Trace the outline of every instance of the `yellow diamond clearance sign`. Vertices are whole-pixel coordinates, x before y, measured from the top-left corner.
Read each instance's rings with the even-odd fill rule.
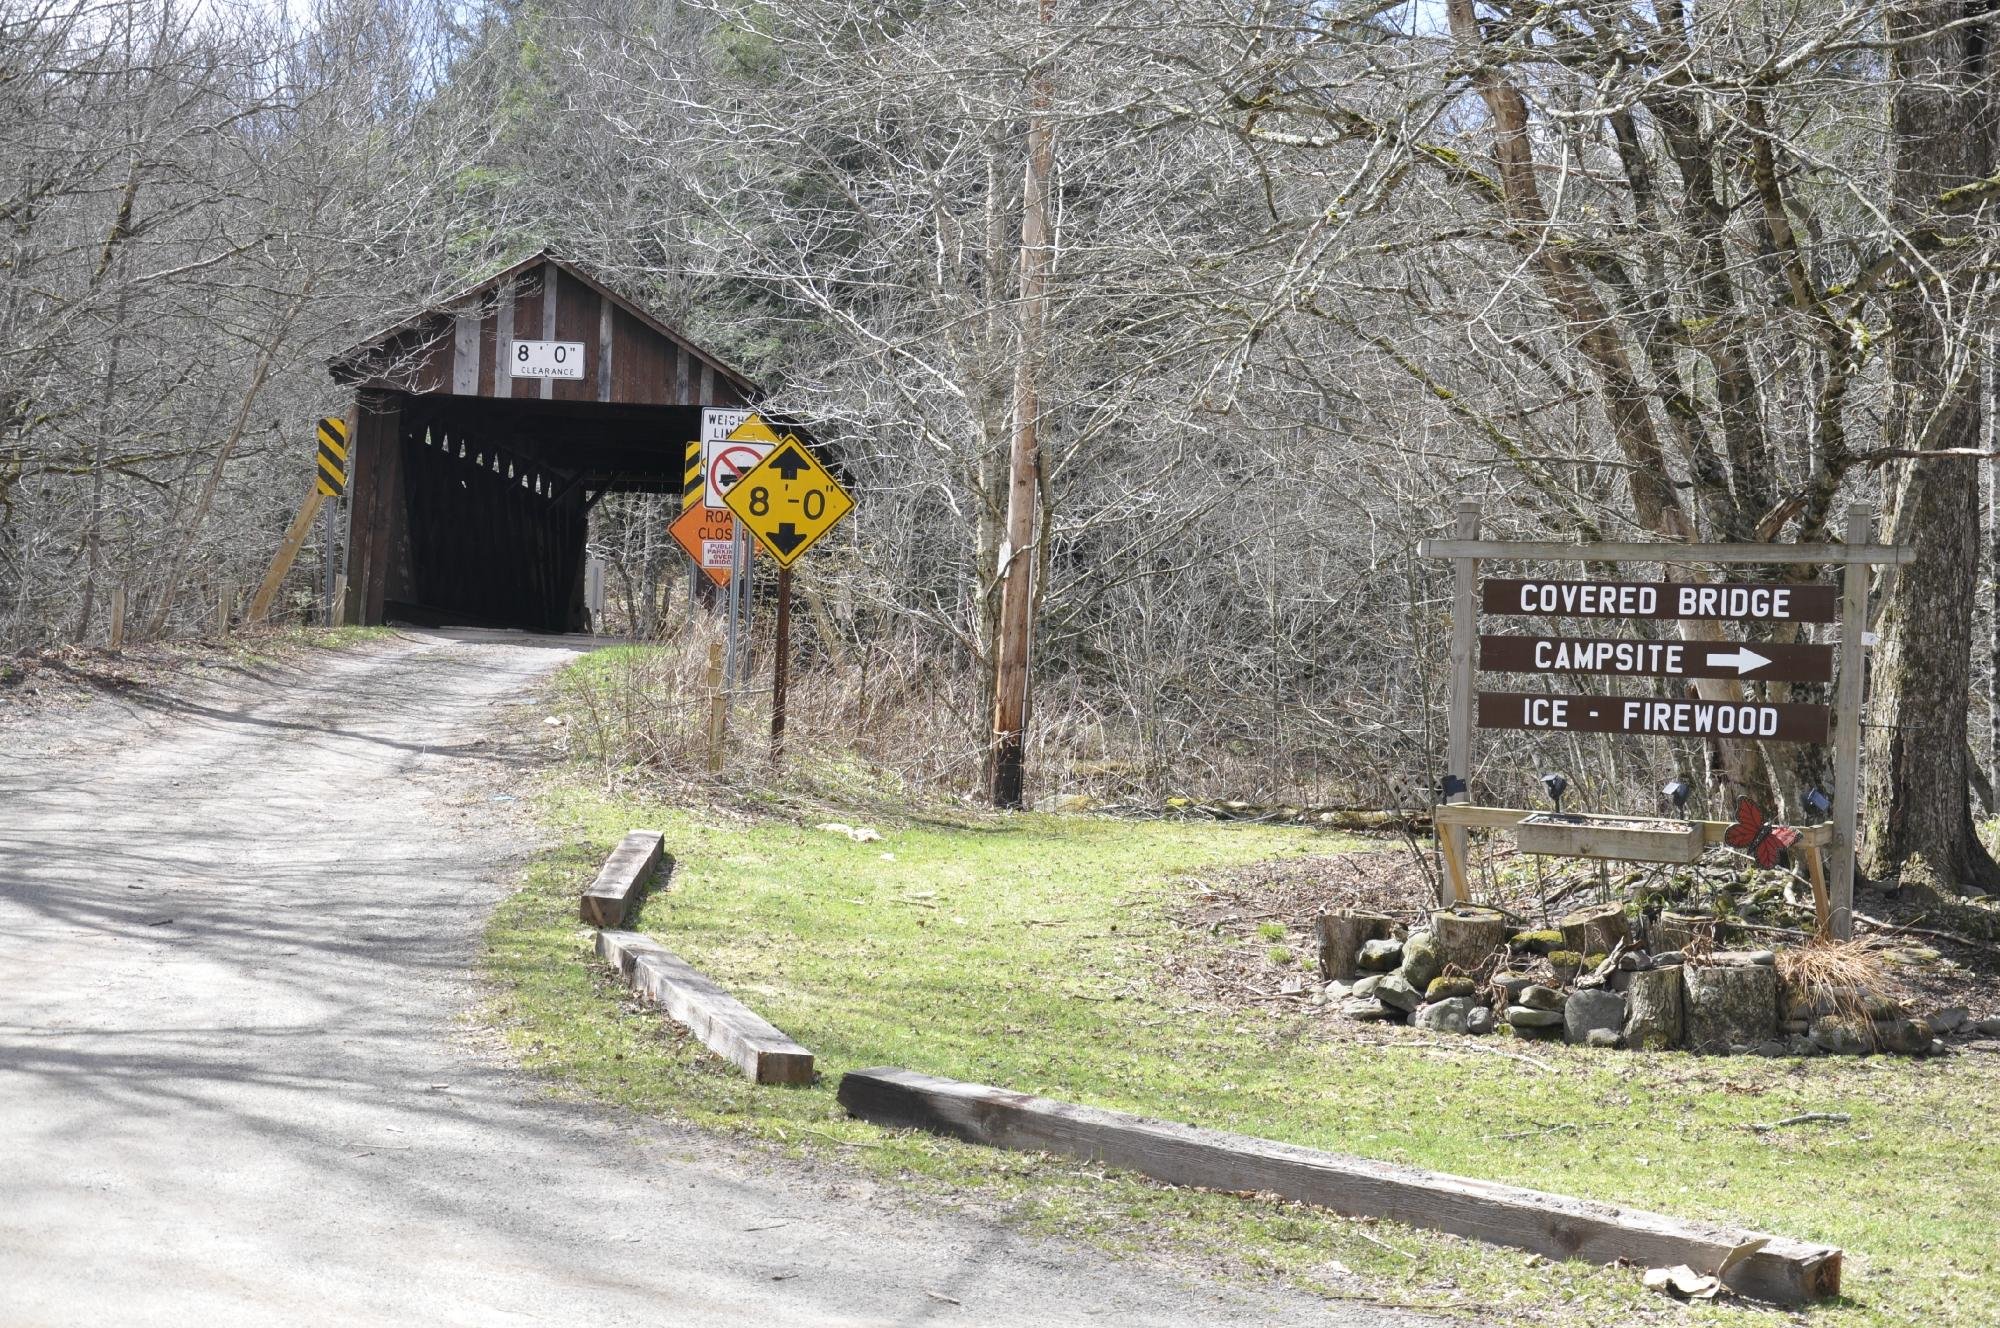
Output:
[[[770,453],[726,490],[723,501],[782,568],[789,568],[800,555],[854,508],[851,497],[794,435],[787,433]]]

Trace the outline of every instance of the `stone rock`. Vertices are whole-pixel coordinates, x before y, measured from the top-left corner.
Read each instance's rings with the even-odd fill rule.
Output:
[[[1932,1032],[1924,1020],[1910,1019],[1876,1021],[1874,1027],[1876,1049],[1903,1055],[1921,1055],[1927,1053],[1932,1039]]]
[[[1616,1030],[1607,1028],[1593,1028],[1588,1031],[1584,1040],[1584,1045],[1598,1049],[1616,1049],[1620,1044],[1620,1035]]]
[[[1385,973],[1395,970],[1401,963],[1403,952],[1403,943],[1390,939],[1376,939],[1363,942],[1358,955],[1358,965],[1361,970],[1373,973]]]
[[[1413,1026],[1433,1031],[1462,1034],[1468,1032],[1468,1022],[1474,1003],[1470,997],[1453,997],[1423,1005],[1415,1013],[1412,1019]]]
[[[1982,1036],[1989,1037],[2000,1037],[2000,1017],[1981,1018],[1976,1025],[1977,1032]]]
[[[1718,1051],[1735,1044],[1757,1044],[1775,1036],[1778,1013],[1778,981],[1775,968],[1763,965],[1723,966],[1702,965],[1683,968],[1685,1029],[1688,1045],[1698,1051]]]
[[[1525,931],[1517,933],[1511,938],[1510,944],[1514,949],[1523,950],[1540,956],[1563,947],[1562,932],[1554,929],[1542,929]]]
[[[1824,1016],[1813,1021],[1810,1039],[1819,1049],[1830,1054],[1843,1055],[1865,1055],[1872,1050],[1870,1035],[1850,1022],[1834,1016]]]
[[[1929,1022],[1934,1032],[1941,1035],[1953,1033],[1965,1026],[1969,1020],[1969,1011],[1962,1007],[1952,1007],[1929,1015]]]
[[[1371,998],[1350,998],[1340,1004],[1339,1013],[1347,1018],[1360,1021],[1377,1021],[1389,1018],[1392,1012],[1379,1001]]]
[[[1504,995],[1508,1003],[1517,1003],[1521,992],[1533,984],[1533,978],[1527,975],[1504,970],[1493,975],[1492,986]]]
[[[1403,946],[1400,968],[1401,975],[1416,992],[1423,992],[1442,972],[1442,959],[1432,935],[1428,930],[1415,930],[1410,933]]]
[[[1755,965],[1775,966],[1777,958],[1775,952],[1768,950],[1749,950],[1747,951],[1717,951],[1711,957],[1711,962],[1716,965],[1733,966]]]
[[[1364,999],[1374,999],[1377,989],[1382,979],[1382,975],[1372,975],[1360,979],[1353,984],[1350,994],[1355,998]]]
[[[1641,952],[1628,950],[1620,953],[1617,962],[1617,969],[1627,973],[1646,969],[1649,965],[1648,957]]]
[[[1327,983],[1324,989],[1324,995],[1331,1000],[1344,1000],[1354,994],[1353,984],[1337,981]]]
[[[1759,1056],[1774,1058],[1781,1057],[1787,1054],[1787,1045],[1785,1041],[1777,1039],[1772,1039],[1758,1044],[1752,1048],[1752,1053]]]
[[[1515,1003],[1530,1009],[1559,1013],[1564,1005],[1562,993],[1553,988],[1539,985],[1530,985],[1523,988]]]
[[[1485,1035],[1493,1032],[1497,1022],[1496,1016],[1490,1007],[1477,1006],[1468,1013],[1466,1021],[1466,1032],[1475,1035]]]
[[[1469,997],[1473,995],[1477,986],[1470,977],[1449,976],[1434,978],[1425,989],[1425,999],[1432,1002],[1461,997]]]
[[[1794,1035],[1786,1039],[1786,1053],[1795,1058],[1820,1054],[1821,1048],[1810,1036]]]
[[[1625,993],[1628,1011],[1625,1029],[1625,1044],[1629,1047],[1661,1051],[1681,1044],[1684,1030],[1684,1005],[1681,969],[1675,966],[1632,973]]]
[[[1586,1044],[1591,1033],[1600,1030],[1608,1031],[1612,1036],[1614,1044],[1624,1025],[1626,1010],[1626,998],[1616,993],[1600,990],[1581,990],[1571,994],[1563,1006],[1565,1040],[1572,1044]]]
[[[1506,1014],[1507,1022],[1517,1027],[1528,1028],[1551,1028],[1564,1023],[1563,1013],[1556,1010],[1545,1010],[1519,1005],[1507,1007]]]
[[[1788,1018],[1780,1022],[1780,1032],[1787,1035],[1804,1035],[1810,1032],[1810,1020],[1805,1018]]]
[[[1389,974],[1382,977],[1374,992],[1375,999],[1386,1005],[1405,1012],[1413,1010],[1423,1001],[1420,993],[1399,974]]]

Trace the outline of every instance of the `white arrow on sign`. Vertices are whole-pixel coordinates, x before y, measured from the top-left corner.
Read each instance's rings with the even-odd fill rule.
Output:
[[[1772,660],[1745,647],[1740,647],[1734,651],[1725,653],[1708,653],[1706,659],[1709,667],[1726,666],[1734,666],[1739,676],[1769,664]]]

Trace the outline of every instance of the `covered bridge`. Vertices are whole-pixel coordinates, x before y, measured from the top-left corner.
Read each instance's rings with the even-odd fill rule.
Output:
[[[346,621],[458,622],[564,632],[582,628],[588,509],[607,492],[682,492],[690,443],[699,437],[704,407],[747,407],[757,386],[664,322],[561,259],[543,251],[334,357],[329,368],[336,381],[356,389],[350,413],[350,491]]]

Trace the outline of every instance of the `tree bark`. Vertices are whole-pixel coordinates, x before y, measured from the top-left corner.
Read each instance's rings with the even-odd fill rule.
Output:
[[[1891,538],[1915,547],[1917,559],[1901,569],[1883,614],[1874,670],[1872,724],[1866,746],[1866,825],[1860,867],[1871,878],[1901,873],[1906,883],[1949,891],[2000,880],[2000,872],[1976,838],[1968,800],[1967,739],[1974,604],[1982,544],[1977,461],[1968,456],[1899,461],[1887,494]],[[1967,224],[1941,208],[1942,193],[1993,174],[1995,154],[1990,44],[1995,36],[1991,0],[1916,0],[1893,9],[1889,22],[1895,50],[1893,213],[1900,229],[1931,251],[1929,264],[1913,269],[1892,303],[1891,431],[1897,446],[1976,449],[1981,436],[1979,374],[1966,366],[1977,350],[1966,323],[1967,302],[1977,297],[1977,274],[1965,270],[1948,239]]]

